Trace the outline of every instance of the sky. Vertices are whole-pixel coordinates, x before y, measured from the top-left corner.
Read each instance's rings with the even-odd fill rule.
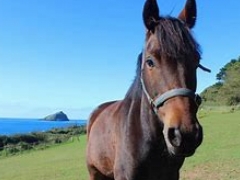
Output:
[[[88,1],[84,0],[12,0],[6,1],[0,0],[0,117],[10,117],[41,118],[58,111],[63,111],[72,119],[86,119],[94,108],[104,102],[123,98],[134,78],[136,66],[137,57],[143,47],[145,35],[145,28],[142,21],[142,8],[145,0],[105,0],[101,1],[97,0]],[[197,0],[198,17],[196,25],[193,30],[193,35],[201,46],[202,52],[201,64],[211,69],[211,74],[198,70],[198,93],[216,82],[215,76],[224,65],[231,60],[240,56],[240,1],[233,0],[225,1],[217,1]],[[177,17],[184,5],[186,0],[158,0],[161,15],[169,15]]]

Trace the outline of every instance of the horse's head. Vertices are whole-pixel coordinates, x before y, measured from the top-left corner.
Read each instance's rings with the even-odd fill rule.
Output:
[[[195,94],[197,81],[196,78],[196,70],[199,64],[200,56],[199,46],[198,45],[191,34],[191,28],[194,26],[196,18],[196,4],[195,0],[188,0],[184,8],[178,18],[166,17],[159,16],[159,10],[156,0],[147,0],[144,7],[143,15],[144,23],[147,29],[146,35],[145,48],[142,57],[142,69],[141,78],[143,90],[159,119],[163,125],[163,131],[164,137],[169,153],[173,155],[188,156],[192,155],[195,151],[197,147],[201,144],[203,135],[202,132],[202,128],[198,121],[196,114],[198,109],[200,97]]]

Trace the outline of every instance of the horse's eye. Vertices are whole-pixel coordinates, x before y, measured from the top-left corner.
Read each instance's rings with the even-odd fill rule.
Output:
[[[147,59],[146,62],[149,67],[154,67],[154,63],[153,60],[149,59]]]

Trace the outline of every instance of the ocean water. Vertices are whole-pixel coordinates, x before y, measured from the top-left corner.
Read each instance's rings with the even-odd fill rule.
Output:
[[[80,120],[60,121],[44,121],[37,119],[9,118],[0,118],[0,135],[10,135],[26,133],[37,132],[41,132],[49,130],[53,128],[67,127],[75,125],[81,126],[79,125],[86,125],[88,121],[84,120]]]

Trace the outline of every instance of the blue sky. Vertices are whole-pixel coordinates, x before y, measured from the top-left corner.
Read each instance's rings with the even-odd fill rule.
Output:
[[[142,21],[142,8],[145,0],[124,0],[120,1],[114,0],[106,0],[102,1],[96,0],[89,1],[67,0],[23,0],[19,1],[15,0],[4,1],[0,0],[0,117],[33,117],[40,118],[51,113],[62,110],[72,119],[83,119],[87,118],[92,109],[102,102],[123,98],[135,75],[136,59],[143,46],[145,30]],[[240,56],[240,1],[217,1],[197,0],[198,16],[196,26],[193,30],[194,35],[202,48],[202,64],[211,69],[211,75],[198,69],[198,93],[215,82],[215,76],[219,69],[230,60]],[[161,15],[168,15],[177,16],[185,4],[185,0],[158,0]]]

